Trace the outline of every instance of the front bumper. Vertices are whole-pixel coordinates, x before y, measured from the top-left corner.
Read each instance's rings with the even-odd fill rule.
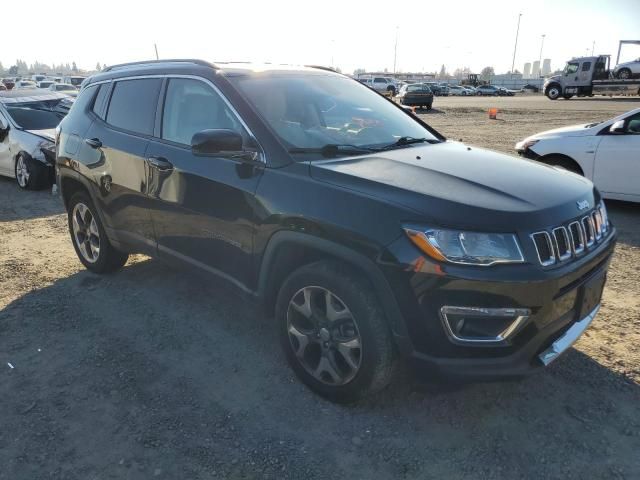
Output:
[[[541,370],[570,348],[593,320],[599,308],[600,299],[616,240],[616,233],[614,228],[605,241],[586,256],[555,269],[545,270],[533,265],[507,265],[489,269],[473,269],[435,264],[404,245],[402,238],[390,246],[392,252],[404,265],[403,272],[387,270],[387,277],[401,306],[408,331],[408,341],[398,342],[403,353],[418,370],[442,376],[485,380],[526,375]],[[470,306],[490,309],[509,308],[530,310],[531,316],[503,345],[461,345],[454,342],[447,333],[439,310],[446,305]]]

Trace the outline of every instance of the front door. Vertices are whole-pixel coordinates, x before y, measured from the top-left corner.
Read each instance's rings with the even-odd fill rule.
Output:
[[[594,183],[602,192],[616,194],[616,198],[625,199],[636,201],[640,200],[640,112],[625,119],[625,133],[619,134],[607,134],[603,136],[596,153],[594,176]]]
[[[234,111],[213,85],[203,80],[187,78],[170,78],[166,86],[159,139],[152,140],[147,150],[149,169],[149,194],[154,200],[152,215],[160,255],[179,259],[203,268],[228,279],[242,287],[248,284],[253,248],[253,235],[258,213],[255,209],[254,195],[263,169],[233,159],[214,156],[197,156],[192,153],[190,145],[193,134],[206,129],[231,129],[241,133],[247,144],[254,142]]]

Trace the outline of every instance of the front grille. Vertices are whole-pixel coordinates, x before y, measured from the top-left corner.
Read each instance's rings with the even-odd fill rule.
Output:
[[[581,219],[568,224],[555,227],[547,231],[536,232],[531,235],[538,257],[539,263],[543,266],[548,266],[567,261],[582,254],[603,240],[609,231],[608,217],[606,219],[606,210],[600,205]]]

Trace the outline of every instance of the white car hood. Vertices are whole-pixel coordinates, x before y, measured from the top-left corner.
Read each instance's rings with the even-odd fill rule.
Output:
[[[584,136],[588,136],[593,135],[593,128],[586,127],[591,124],[579,124],[581,125],[576,125],[558,128],[541,132],[530,137],[527,138],[532,139],[537,139],[553,137]]]

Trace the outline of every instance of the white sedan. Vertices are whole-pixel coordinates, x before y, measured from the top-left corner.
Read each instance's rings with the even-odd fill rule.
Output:
[[[605,198],[629,201],[640,202],[640,107],[614,118],[601,122],[567,127],[546,131],[526,138],[515,146],[518,153],[524,157],[566,169],[584,176],[593,181]]]

